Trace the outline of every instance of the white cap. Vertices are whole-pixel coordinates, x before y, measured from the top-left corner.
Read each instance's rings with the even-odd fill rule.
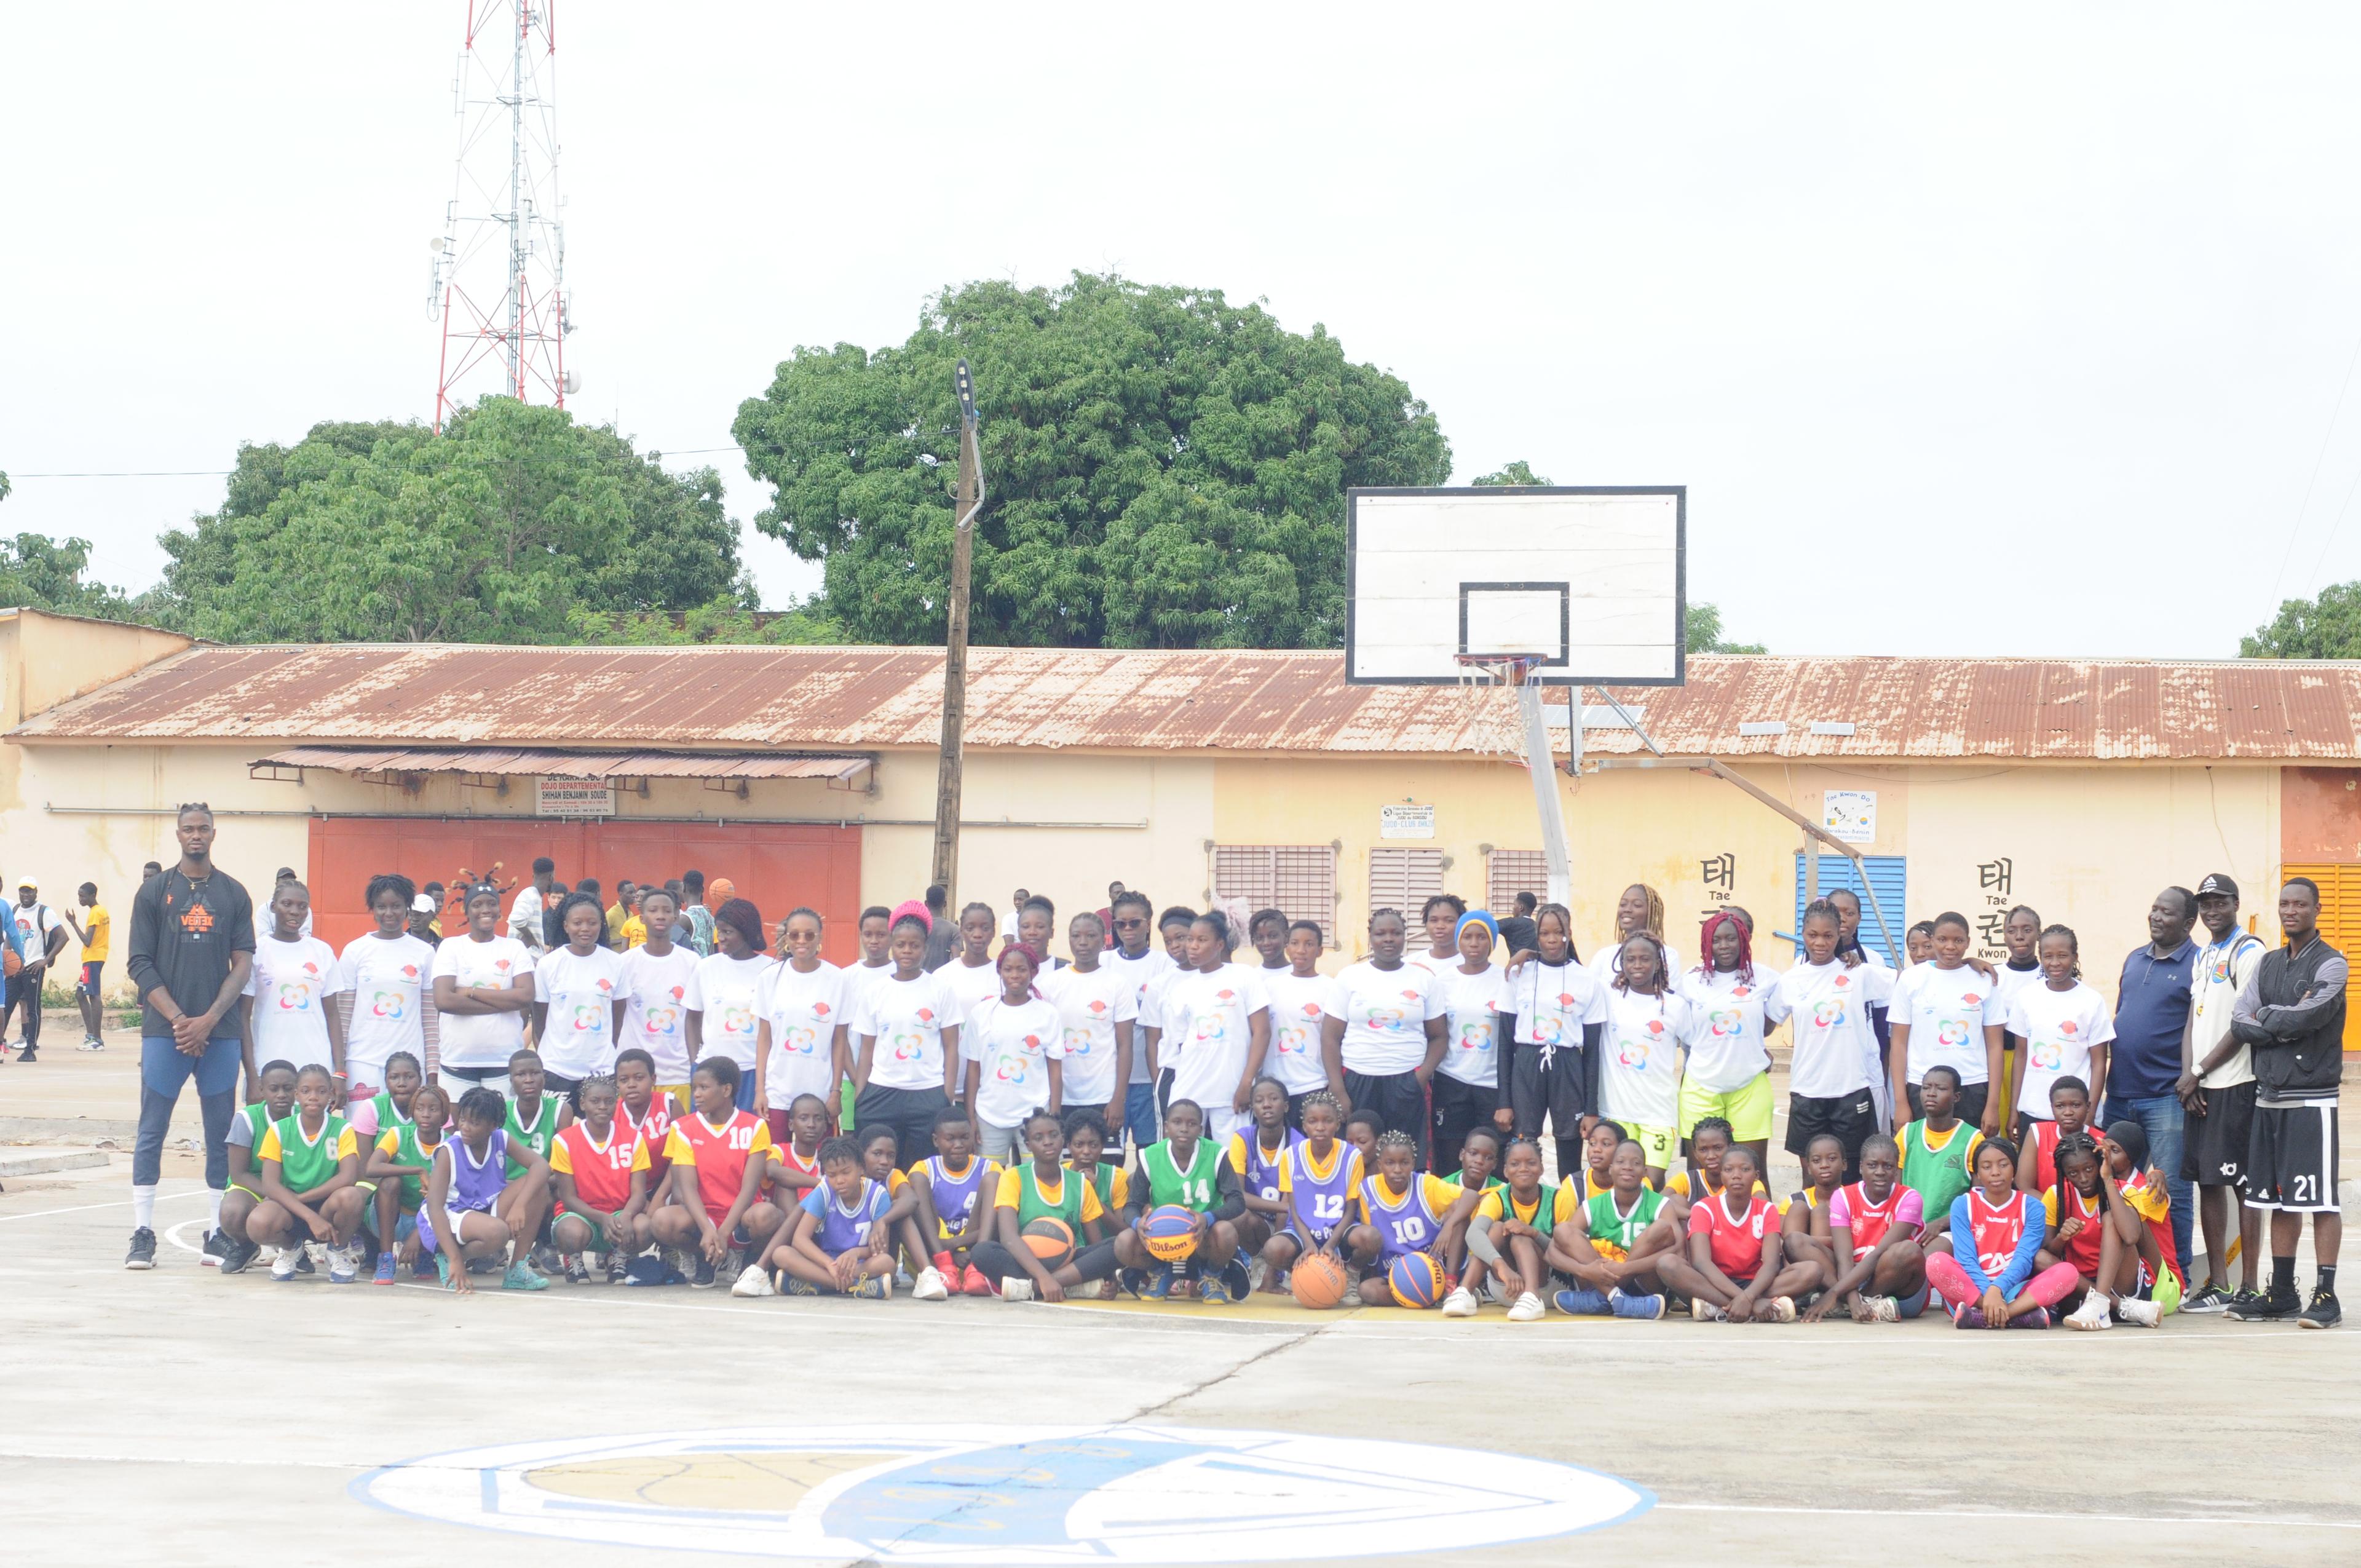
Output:
[[[436,913],[436,905],[430,895],[421,893],[414,897],[412,905],[412,912],[432,916]]]

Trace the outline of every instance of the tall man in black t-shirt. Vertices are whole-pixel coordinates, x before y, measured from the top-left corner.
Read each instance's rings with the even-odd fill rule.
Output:
[[[204,1245],[209,1261],[225,1249],[218,1221],[226,1179],[226,1136],[234,1112],[241,1057],[240,999],[251,971],[256,942],[250,897],[239,883],[216,870],[211,855],[215,828],[209,806],[195,802],[180,807],[175,827],[182,855],[177,864],[144,884],[134,899],[126,970],[143,1003],[140,1112],[132,1177],[135,1225],[126,1267],[152,1269],[156,1252],[153,1215],[163,1142],[180,1094],[193,1073],[200,1096],[213,1220]]]

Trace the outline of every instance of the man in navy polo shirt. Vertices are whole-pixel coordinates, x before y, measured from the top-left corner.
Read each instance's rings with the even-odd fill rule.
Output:
[[[2184,1040],[2191,1025],[2193,978],[2199,948],[2190,937],[2196,915],[2194,895],[2186,888],[2172,885],[2157,895],[2147,916],[2152,941],[2126,957],[2120,980],[2103,1124],[2126,1119],[2140,1124],[2148,1139],[2150,1161],[2166,1176],[2179,1260],[2188,1266],[2194,1205],[2192,1185],[2181,1176],[2186,1112],[2178,1095]]]

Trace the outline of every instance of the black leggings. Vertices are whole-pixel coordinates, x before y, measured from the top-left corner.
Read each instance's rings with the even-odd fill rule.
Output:
[[[999,1241],[988,1239],[977,1243],[971,1250],[972,1264],[989,1279],[1030,1278],[1014,1254]],[[1070,1261],[1082,1281],[1099,1281],[1113,1277],[1117,1267],[1114,1240],[1110,1238],[1080,1249]]]

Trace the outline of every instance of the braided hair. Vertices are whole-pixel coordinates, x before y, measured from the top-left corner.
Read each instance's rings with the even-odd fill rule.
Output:
[[[1666,950],[1661,938],[1653,932],[1643,930],[1632,933],[1619,941],[1614,970],[1613,986],[1628,995],[1632,992],[1622,960],[1622,949],[1634,941],[1645,942],[1654,959],[1654,990],[1644,993],[1663,997],[1671,990]]]
[[[1718,933],[1726,924],[1737,933],[1738,950],[1735,970],[1740,983],[1751,986],[1755,983],[1751,948],[1751,926],[1730,910],[1720,910],[1708,917],[1701,929],[1699,960],[1696,973],[1709,981],[1714,972],[1713,946]]]
[[[2086,1132],[2074,1132],[2061,1135],[2053,1152],[2052,1202],[2060,1225],[2072,1212],[2067,1205],[2067,1192],[2071,1184],[2065,1174],[2069,1156],[2089,1156],[2099,1178],[2097,1201],[2098,1211],[2103,1216],[2112,1205],[2114,1194],[2096,1141]]]

